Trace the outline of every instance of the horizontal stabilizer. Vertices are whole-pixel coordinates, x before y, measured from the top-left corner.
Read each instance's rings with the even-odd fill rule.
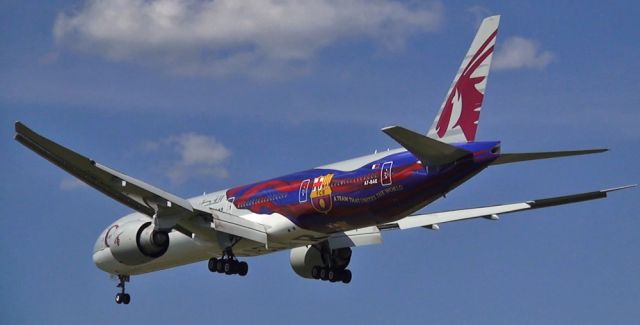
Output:
[[[473,153],[466,150],[447,144],[417,133],[399,126],[389,126],[381,130],[388,135],[421,160],[424,165],[429,166],[439,166],[451,163]]]
[[[583,155],[606,152],[609,149],[592,149],[588,150],[565,151],[547,152],[518,153],[501,154],[491,165],[505,164],[525,161],[534,160],[554,158],[570,156]]]

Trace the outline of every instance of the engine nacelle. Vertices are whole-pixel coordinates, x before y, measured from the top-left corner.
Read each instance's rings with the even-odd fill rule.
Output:
[[[138,265],[148,262],[165,254],[169,247],[169,237],[168,233],[154,230],[150,222],[137,221],[126,223],[120,226],[114,226],[105,234],[105,242],[110,249],[113,257],[121,263],[128,265]]]
[[[327,266],[322,258],[322,254],[319,248],[310,245],[308,246],[304,246],[292,249],[290,253],[290,262],[293,270],[300,276],[306,278],[312,278],[311,270],[314,266],[318,266],[322,267]],[[339,270],[343,270],[347,268],[350,262],[352,252],[350,248],[341,248],[330,251],[329,257],[331,260],[331,265],[333,269]],[[324,249],[328,252],[328,247]]]
[[[319,250],[312,246],[303,246],[292,249],[290,253],[290,263],[295,273],[304,278],[312,278],[311,274],[311,270],[313,266],[320,265],[320,266],[324,264],[322,260],[321,254]]]

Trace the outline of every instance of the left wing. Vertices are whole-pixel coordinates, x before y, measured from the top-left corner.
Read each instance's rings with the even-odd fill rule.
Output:
[[[153,218],[154,227],[158,230],[168,231],[174,229],[188,236],[198,235],[204,238],[212,238],[212,232],[217,231],[259,242],[267,245],[267,235],[264,226],[237,216],[221,212],[208,212],[195,207],[187,200],[162,190],[144,182],[100,164],[44,137],[35,132],[20,122],[16,122],[15,127],[16,134],[15,139],[28,148],[72,175],[108,196],[125,205],[141,213]]]
[[[607,193],[637,186],[636,184],[590,192],[540,199],[525,202],[466,209],[440,212],[436,213],[414,215],[403,218],[395,222],[379,225],[378,228],[383,229],[409,229],[419,227],[423,227],[436,230],[439,228],[438,224],[482,217],[495,220],[499,219],[499,215],[532,209],[542,208],[579,202],[603,198],[607,197]]]

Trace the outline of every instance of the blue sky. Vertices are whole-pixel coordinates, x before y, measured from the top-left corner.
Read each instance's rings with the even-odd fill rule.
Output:
[[[20,119],[36,130],[104,164],[186,197],[395,147],[379,129],[393,123],[424,132],[429,127],[482,15],[502,14],[494,69],[489,78],[478,139],[503,141],[503,152],[605,147],[612,151],[594,156],[501,166],[489,169],[425,210],[432,211],[520,201],[639,182],[637,153],[640,92],[640,32],[635,21],[639,6],[625,2],[474,2],[318,1],[296,6],[289,1],[226,3],[222,1],[23,1],[11,0],[0,3],[0,149],[2,153],[0,181],[1,271],[2,323],[110,324],[114,322],[205,322],[324,323],[328,321],[376,324],[398,323],[634,323],[640,316],[640,252],[638,190],[623,191],[603,200],[512,215],[495,222],[480,220],[443,225],[439,232],[415,230],[385,234],[384,244],[355,249],[351,265],[355,280],[348,286],[299,279],[290,268],[287,252],[250,259],[251,270],[246,279],[209,274],[205,262],[131,278],[132,305],[120,307],[113,302],[116,283],[92,264],[91,249],[101,229],[130,210],[93,190],[75,183],[71,177],[13,141],[13,123]]]

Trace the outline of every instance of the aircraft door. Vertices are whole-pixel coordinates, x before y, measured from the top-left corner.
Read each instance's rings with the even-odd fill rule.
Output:
[[[230,197],[232,198],[227,198],[227,202],[225,207],[225,211],[224,212],[228,213],[232,213],[233,205],[234,200],[235,202],[235,197]]]
[[[392,169],[393,161],[388,161],[383,164],[381,170],[381,185],[386,186],[391,185],[392,183]]]
[[[308,190],[310,182],[310,179],[306,179],[301,183],[299,193],[299,203],[302,203],[307,202],[308,198]]]

